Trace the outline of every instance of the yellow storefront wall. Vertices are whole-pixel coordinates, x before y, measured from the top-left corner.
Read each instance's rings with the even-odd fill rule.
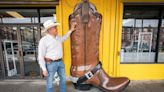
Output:
[[[123,0],[123,2],[138,3],[153,3],[151,4],[156,3],[162,2],[163,4],[164,0]]]
[[[123,76],[127,76],[131,78],[129,79],[138,80],[153,80],[160,79],[164,79],[164,64],[121,64],[120,67],[120,75]]]
[[[88,0],[91,2],[95,5],[96,5],[98,12],[100,12],[102,15],[103,16],[101,29],[100,35],[99,56],[101,62],[102,60],[103,67],[108,74],[112,76],[126,76],[132,79],[138,80],[139,79],[164,79],[164,64],[120,64],[120,57],[121,39],[122,26],[123,6],[123,1],[121,0]],[[57,20],[62,24],[59,28],[59,34],[63,35],[64,34],[69,30],[68,27],[68,19],[69,15],[73,12],[73,9],[76,4],[82,0],[60,0],[59,5],[57,5],[56,14],[57,12]],[[66,68],[66,73],[67,77],[70,73],[71,57],[70,43],[70,39],[69,38],[66,42],[65,41],[63,46],[64,52],[64,61]],[[131,1],[134,1],[132,0],[128,0]],[[125,1],[128,2],[127,0]]]

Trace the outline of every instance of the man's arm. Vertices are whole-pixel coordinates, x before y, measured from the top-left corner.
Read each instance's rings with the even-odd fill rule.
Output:
[[[76,23],[73,23],[71,26],[71,28],[65,35],[61,37],[61,41],[63,42],[64,41],[70,36],[72,32],[76,30],[75,27],[76,27]]]
[[[38,49],[38,56],[39,64],[41,68],[43,71],[47,71],[45,64],[45,59],[44,59],[46,51],[46,47],[43,39],[42,38],[39,42]]]
[[[65,35],[61,37],[61,38],[62,43],[64,41],[71,35],[72,31],[70,31],[72,30],[68,31]]]

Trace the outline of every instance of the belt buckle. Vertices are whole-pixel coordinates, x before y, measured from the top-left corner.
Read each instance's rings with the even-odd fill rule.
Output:
[[[58,62],[62,60],[61,58],[59,59],[55,60]]]
[[[93,77],[93,73],[90,71],[86,73],[85,76],[89,79],[91,79]]]
[[[53,61],[58,62],[59,62],[59,59]]]
[[[47,64],[51,64],[51,62],[46,62]]]

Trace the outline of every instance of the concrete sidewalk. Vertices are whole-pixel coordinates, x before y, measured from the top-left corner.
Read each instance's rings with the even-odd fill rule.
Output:
[[[20,80],[12,79],[8,79],[4,80],[0,80],[0,92],[45,92],[45,80],[38,79],[32,80],[33,79],[28,80],[22,79],[23,80],[19,79]],[[148,80],[150,81],[131,81],[130,85],[126,88],[124,92],[164,92],[164,80],[158,80],[154,81]],[[73,85],[71,84],[73,83],[67,83],[67,92],[83,92],[83,91],[75,90]],[[103,92],[98,89],[93,87],[90,91],[84,91],[86,92]],[[59,92],[59,87],[58,85],[54,85],[55,87],[55,92]]]

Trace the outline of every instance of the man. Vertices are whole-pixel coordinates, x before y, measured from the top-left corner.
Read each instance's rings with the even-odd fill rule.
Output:
[[[70,35],[75,29],[75,24],[71,26],[70,32],[69,30],[66,34],[67,35],[62,36],[62,37],[58,35],[57,26],[60,23],[55,23],[51,20],[48,20],[43,24],[45,32],[46,30],[48,34],[46,36],[42,37],[40,41],[39,40],[38,53],[39,64],[43,72],[43,74],[46,78],[47,76],[47,83],[46,88],[47,92],[54,92],[53,84],[54,74],[57,72],[59,76],[60,80],[60,92],[66,92],[66,84],[65,71],[65,67],[62,58],[63,57],[62,42],[67,39]]]

